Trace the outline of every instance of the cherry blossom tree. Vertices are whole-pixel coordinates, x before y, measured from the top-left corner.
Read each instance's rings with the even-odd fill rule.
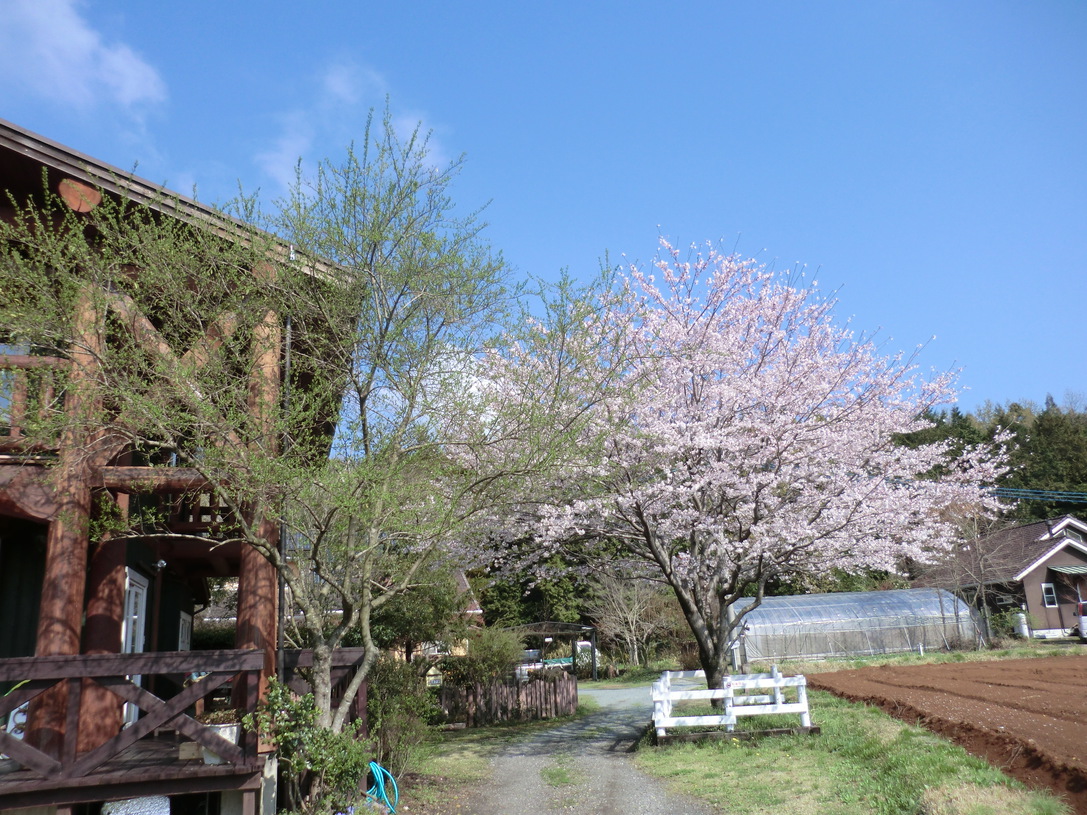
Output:
[[[997,508],[984,489],[1004,468],[1001,450],[969,448],[954,455],[946,444],[908,448],[896,443],[897,436],[924,428],[926,408],[954,401],[953,375],[921,376],[910,357],[885,355],[869,336],[858,336],[834,321],[832,300],[821,298],[814,286],[797,285],[754,263],[708,249],[685,258],[665,242],[651,274],[632,268],[623,278],[624,297],[610,299],[603,313],[583,324],[590,337],[607,336],[624,347],[583,359],[581,375],[596,361],[601,376],[615,378],[609,399],[594,401],[595,425],[586,426],[583,459],[560,480],[533,494],[531,543],[521,549],[540,559],[563,547],[601,544],[601,553],[649,565],[674,592],[695,639],[710,688],[721,686],[729,653],[747,613],[759,605],[770,579],[837,569],[898,569],[907,558],[924,561],[950,544],[958,514]],[[733,605],[743,596],[755,596],[755,603],[736,613]]]

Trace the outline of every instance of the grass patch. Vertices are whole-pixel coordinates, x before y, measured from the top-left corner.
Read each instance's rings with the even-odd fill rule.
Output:
[[[577,709],[573,719],[581,718],[599,712],[602,708],[601,704],[595,699],[585,697],[579,699]]]
[[[579,686],[587,688],[623,689],[651,684],[660,678],[661,672],[678,670],[678,666],[672,662],[659,661],[647,666],[633,666],[625,668],[619,676],[612,678],[603,678],[595,681],[591,680],[579,680]]]
[[[548,765],[541,769],[541,777],[547,785],[554,787],[574,786],[583,782],[586,776],[572,765],[570,755],[561,754],[553,758]]]
[[[809,694],[814,722],[823,729],[819,736],[800,735],[682,744],[640,750],[635,758],[642,769],[672,782],[678,791],[694,795],[737,815],[758,815],[781,812],[838,815],[983,815],[988,811],[1010,815],[1058,815],[1067,811],[1054,797],[1031,792],[957,746],[922,729],[902,724],[877,710],[843,701],[827,693],[811,690]],[[779,717],[783,722],[768,723],[769,717],[740,721],[752,730],[795,725],[795,717]]]

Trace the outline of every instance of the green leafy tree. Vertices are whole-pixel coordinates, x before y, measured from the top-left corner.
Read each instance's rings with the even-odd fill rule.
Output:
[[[428,583],[409,592],[397,596],[377,610],[371,619],[371,629],[375,641],[382,649],[397,649],[407,661],[411,661],[423,643],[448,643],[464,639],[470,619],[465,611],[469,596],[461,590],[454,574],[446,569],[437,568],[431,572]]]
[[[474,558],[468,532],[531,473],[555,463],[580,413],[556,414],[548,399],[516,402],[474,369],[504,328],[517,291],[502,258],[481,239],[478,213],[457,213],[449,191],[462,161],[436,168],[419,130],[400,138],[386,113],[340,161],[324,161],[311,175],[300,172],[290,193],[265,214],[253,199],[238,202],[238,220],[210,215],[165,199],[149,207],[110,197],[84,215],[56,201],[0,221],[0,340],[74,362],[40,393],[81,395],[79,412],[63,411],[50,401],[36,407],[24,431],[46,448],[78,429],[87,466],[129,449],[137,462],[191,470],[202,483],[191,496],[223,542],[236,542],[268,559],[288,586],[289,645],[314,649],[312,684],[318,725],[339,733],[347,723],[351,698],[381,652],[371,624],[396,599],[431,585],[439,571]],[[332,703],[332,654],[355,631],[367,654],[338,706]],[[115,538],[172,535],[154,512],[132,514]],[[532,375],[560,381],[548,368]],[[280,380],[280,364],[289,358],[289,374]],[[156,508],[152,496],[134,502]]]
[[[1087,492],[1087,414],[1077,398],[1071,396],[1061,405],[1048,395],[1042,407],[1028,401],[1009,402],[1002,405],[987,404],[979,410],[977,419],[991,436],[1000,427],[1012,433],[1009,458],[1010,470],[998,485],[1008,488],[1057,492]],[[1083,513],[1084,503],[1051,499],[1024,499],[1017,502],[1007,514],[1010,519],[1021,522],[1049,519],[1066,514]]]
[[[375,667],[367,698],[367,710],[370,727],[373,734],[376,761],[398,777],[413,767],[421,760],[429,722],[436,721],[440,713],[436,700],[424,683],[418,665],[383,656]]]
[[[584,574],[576,571],[566,559],[556,556],[549,559],[540,569],[547,574],[515,573],[495,577],[485,584],[481,592],[481,602],[488,625],[512,626],[545,621],[577,623],[589,618],[589,583]]]
[[[1087,492],[1087,414],[1069,407],[1059,407],[1051,397],[1047,397],[1043,411],[1035,415],[1031,426],[1017,428],[1018,448],[1012,456],[1012,465],[1017,465],[1003,486],[1066,492]],[[1017,509],[1017,517],[1027,520],[1050,518],[1083,510],[1083,504],[1054,500],[1023,500]]]

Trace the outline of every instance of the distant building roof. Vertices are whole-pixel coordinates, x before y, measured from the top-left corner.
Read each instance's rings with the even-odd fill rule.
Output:
[[[946,558],[928,567],[914,585],[921,586],[966,587],[984,584],[1006,584],[1021,581],[1024,571],[1030,569],[1056,551],[1070,544],[1082,547],[1087,535],[1087,524],[1071,515],[1003,529],[956,547]]]

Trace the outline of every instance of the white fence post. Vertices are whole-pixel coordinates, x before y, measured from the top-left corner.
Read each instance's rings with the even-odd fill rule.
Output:
[[[726,720],[726,728],[727,732],[733,732],[735,727],[734,695],[732,685],[732,676],[730,675],[723,681],[725,695],[724,696],[724,712]]]
[[[777,666],[773,666],[770,674],[729,675],[725,677],[722,688],[709,690],[693,690],[673,689],[672,679],[705,679],[704,671],[664,672],[652,688],[653,722],[658,737],[665,737],[669,728],[697,726],[725,726],[727,732],[733,732],[738,716],[778,714],[799,714],[802,728],[812,728],[804,676],[784,677]],[[683,700],[722,700],[724,709],[721,714],[702,716],[673,716],[674,703]],[[787,702],[785,688],[796,688],[797,702]],[[758,691],[772,690],[772,694],[764,693],[750,694],[751,690]],[[737,690],[742,692],[738,697]]]

